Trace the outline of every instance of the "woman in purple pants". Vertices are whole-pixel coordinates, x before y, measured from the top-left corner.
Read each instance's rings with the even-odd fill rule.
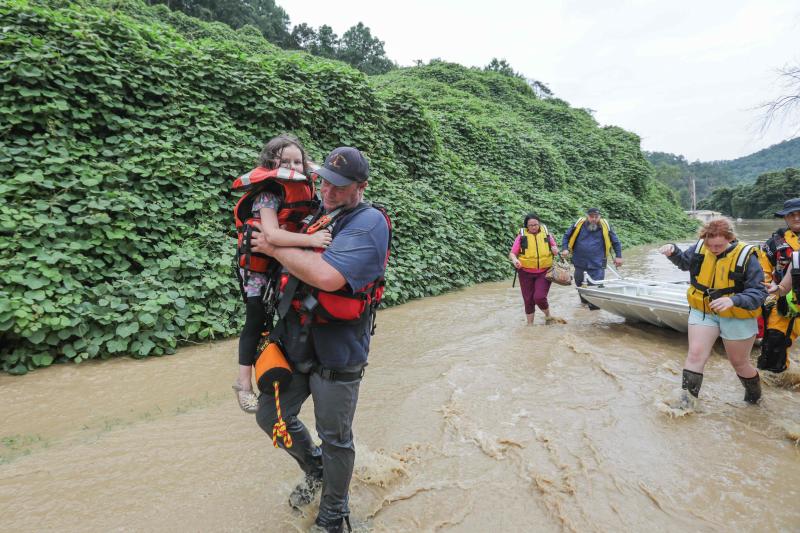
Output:
[[[558,254],[558,249],[555,241],[546,228],[535,214],[528,214],[525,218],[523,227],[517,236],[509,254],[509,258],[518,272],[520,287],[524,302],[527,324],[533,324],[536,305],[544,312],[546,324],[557,322],[564,323],[563,319],[551,316],[547,297],[551,283],[546,277],[546,273],[552,265],[554,257]]]

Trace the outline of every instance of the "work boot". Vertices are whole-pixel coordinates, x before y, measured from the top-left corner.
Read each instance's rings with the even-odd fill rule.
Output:
[[[309,504],[313,501],[322,486],[322,478],[313,475],[307,474],[302,482],[297,485],[292,491],[289,496],[289,503],[292,508],[299,510],[300,508]]]
[[[753,377],[747,379],[737,375],[745,389],[744,401],[745,401],[751,404],[757,404],[762,396],[760,377],[758,373]]]
[[[344,526],[347,525],[347,531],[352,533],[352,528],[349,520],[349,516],[346,516],[324,526],[317,521],[316,520],[310,531],[313,533],[342,533],[345,531]]]
[[[683,369],[682,380],[682,389],[686,390],[697,399],[699,396],[699,392],[703,379],[703,374],[691,371],[687,369]]]

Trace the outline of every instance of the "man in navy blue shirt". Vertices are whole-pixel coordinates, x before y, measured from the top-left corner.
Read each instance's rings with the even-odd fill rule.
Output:
[[[349,524],[348,492],[355,459],[352,428],[360,384],[367,362],[372,326],[372,311],[368,306],[362,313],[342,319],[362,297],[372,291],[376,280],[382,279],[385,270],[390,234],[387,220],[379,210],[361,202],[367,183],[369,167],[366,158],[355,148],[341,147],[332,151],[316,172],[322,179],[321,192],[324,213],[332,222],[324,229],[332,232],[332,243],[322,252],[290,247],[277,247],[270,244],[268,232],[254,237],[253,249],[276,258],[297,282],[294,296],[289,294],[288,283],[282,298],[296,298],[308,312],[304,320],[293,307],[286,314],[280,339],[295,370],[288,386],[281,389],[280,398],[282,413],[293,442],[291,448],[284,448],[298,463],[305,474],[305,480],[290,494],[289,503],[296,508],[309,504],[321,488],[322,492],[315,528],[319,531],[343,531],[345,521]],[[261,428],[270,435],[278,417],[272,395],[261,394],[256,419]],[[321,448],[316,446],[307,428],[297,417],[303,403],[310,394],[313,398],[317,432],[322,442]]]
[[[586,273],[595,281],[603,280],[609,252],[613,248],[615,256],[613,262],[618,268],[623,262],[620,241],[609,223],[602,218],[598,208],[589,208],[585,217],[580,218],[563,236],[561,255],[565,257],[572,253],[572,262],[575,268],[575,286],[582,286]],[[589,304],[589,309],[597,309],[597,307]],[[581,297],[581,303],[589,303]]]

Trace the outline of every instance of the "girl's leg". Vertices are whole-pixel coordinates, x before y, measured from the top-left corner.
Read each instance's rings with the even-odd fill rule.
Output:
[[[246,318],[244,327],[240,336],[239,349],[239,369],[237,378],[233,386],[240,407],[244,412],[255,413],[258,405],[257,398],[253,391],[251,374],[256,355],[257,346],[264,328],[265,314],[260,296],[248,296],[246,307]]]
[[[249,391],[252,390],[252,366],[248,365],[243,365],[239,364],[239,372],[237,382],[241,388],[241,390]]]
[[[248,296],[246,307],[246,320],[240,337],[238,358],[240,367],[239,374],[239,383],[243,390],[252,390],[252,386],[250,378],[250,368],[255,362],[257,346],[264,328],[265,314],[264,308],[260,296]]]

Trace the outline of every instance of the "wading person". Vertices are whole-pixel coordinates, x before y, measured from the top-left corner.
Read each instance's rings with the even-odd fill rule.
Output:
[[[787,300],[787,295],[776,293],[777,300],[764,305],[764,335],[757,365],[759,369],[774,372],[782,372],[789,367],[789,350],[800,333],[800,321]],[[783,217],[787,227],[778,230],[762,245],[760,259],[768,282],[778,283],[783,279],[790,268],[792,252],[800,251],[800,197],[785,201],[782,211],[775,213],[775,217]]]
[[[555,240],[535,214],[529,214],[525,217],[523,225],[512,246],[509,257],[519,276],[520,289],[522,294],[527,322],[533,325],[536,305],[545,314],[545,323],[558,322],[564,322],[561,319],[551,316],[547,296],[552,282],[546,276],[547,272],[553,264],[553,258],[559,253]]]
[[[586,216],[579,219],[563,236],[561,256],[566,257],[572,253],[572,262],[575,268],[574,278],[576,286],[582,286],[586,273],[595,281],[603,280],[609,255],[612,250],[615,255],[613,262],[618,267],[623,264],[621,244],[611,225],[602,217],[598,208],[591,208],[586,211]],[[588,304],[590,309],[599,309],[581,297],[581,303]]]
[[[302,246],[325,248],[331,240],[330,233],[325,231],[310,235],[295,233],[299,228],[298,221],[311,213],[314,188],[310,179],[301,179],[308,175],[310,167],[301,143],[292,135],[282,134],[267,142],[259,157],[258,167],[236,180],[234,190],[246,190],[245,194],[237,203],[234,213],[237,229],[240,236],[237,248],[237,261],[239,268],[240,286],[246,306],[246,320],[240,336],[238,353],[239,371],[233,386],[239,407],[245,412],[256,413],[257,399],[252,387],[252,369],[256,355],[257,345],[265,328],[265,311],[262,299],[271,277],[279,274],[280,266],[269,257],[253,253],[249,248],[248,235],[253,221],[259,221],[263,228],[270,231],[275,246]],[[293,171],[292,179],[284,178],[279,169]]]
[[[254,237],[254,249],[277,259],[288,272],[278,308],[279,319],[272,333],[283,348],[294,369],[291,380],[280,392],[280,406],[293,446],[282,446],[297,462],[305,475],[304,481],[293,490],[289,498],[290,505],[296,508],[309,504],[321,488],[320,508],[315,521],[317,531],[343,531],[345,521],[349,525],[348,493],[355,459],[352,426],[361,381],[366,364],[376,308],[382,292],[390,238],[389,222],[383,211],[360,201],[368,179],[368,162],[356,148],[342,147],[332,151],[316,173],[322,179],[321,188],[323,211],[307,231],[322,227],[332,230],[332,242],[324,251],[274,246],[268,229]],[[273,395],[261,394],[256,418],[261,428],[271,435],[278,418]],[[307,428],[297,417],[302,405],[310,395],[313,399],[317,433],[322,442],[321,448],[316,446]]]
[[[755,404],[762,397],[759,375],[748,359],[758,329],[756,317],[767,294],[763,284],[763,272],[753,247],[737,241],[730,220],[723,218],[709,220],[699,231],[699,242],[683,251],[673,244],[664,245],[658,250],[683,271],[690,271],[690,285],[686,293],[691,310],[688,319],[688,337],[689,347],[683,370],[681,396],[669,407],[685,409],[695,407],[703,379],[703,371],[717,337],[722,337],[728,359],[745,389],[744,401]]]

